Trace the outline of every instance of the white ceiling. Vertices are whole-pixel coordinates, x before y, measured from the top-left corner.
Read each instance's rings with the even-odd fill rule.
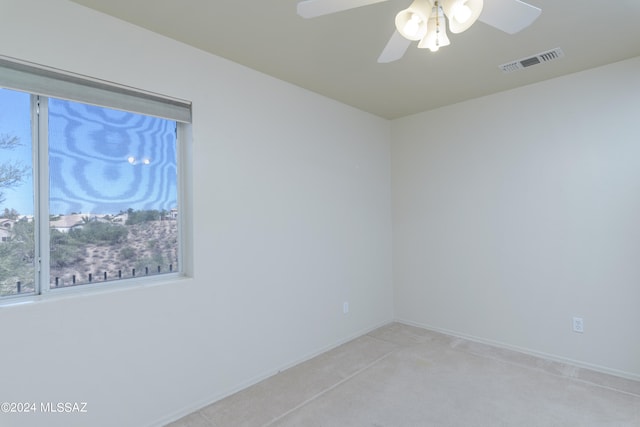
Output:
[[[509,35],[478,21],[462,34],[448,34],[452,44],[435,53],[417,48],[415,41],[401,60],[386,64],[377,64],[377,58],[394,30],[395,14],[410,4],[412,0],[392,0],[312,19],[303,19],[296,14],[296,0],[71,0],[77,3],[92,8],[310,90],[388,119],[400,117],[633,57],[640,55],[640,0],[597,1],[593,0],[526,0],[543,11],[540,18],[519,34]],[[563,49],[566,57],[505,75],[497,66],[558,47]]]

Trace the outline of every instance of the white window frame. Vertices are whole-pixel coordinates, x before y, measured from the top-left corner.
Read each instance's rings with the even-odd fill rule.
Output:
[[[46,299],[55,295],[65,295],[96,290],[109,290],[150,285],[189,276],[192,270],[192,256],[187,244],[191,242],[192,229],[186,220],[190,215],[191,178],[189,174],[191,161],[191,106],[190,102],[124,86],[6,57],[0,55],[0,87],[29,93],[31,97],[32,155],[34,196],[35,270],[35,293],[0,296],[0,306]],[[49,246],[50,242],[49,213],[48,98],[55,98],[126,111],[175,121],[177,125],[176,133],[178,226],[178,268],[175,272],[100,282],[78,284],[74,286],[56,288],[51,285],[49,276],[50,264]]]

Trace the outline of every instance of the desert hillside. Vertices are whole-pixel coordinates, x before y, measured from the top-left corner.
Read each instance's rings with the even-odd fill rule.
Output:
[[[82,255],[61,264],[66,265],[51,265],[51,282],[54,287],[57,279],[58,286],[65,286],[72,285],[74,275],[76,284],[88,282],[90,273],[93,282],[99,282],[104,281],[104,274],[107,273],[107,280],[116,280],[120,277],[124,279],[133,277],[134,268],[136,277],[157,274],[160,267],[160,274],[178,270],[177,220],[164,220],[162,221],[152,221],[126,226],[127,234],[126,241],[114,244],[104,243],[87,243],[80,249]]]

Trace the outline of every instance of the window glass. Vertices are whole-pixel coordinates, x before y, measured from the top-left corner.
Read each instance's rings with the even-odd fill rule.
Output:
[[[176,122],[143,115],[50,98],[48,102],[48,137],[49,171],[50,287],[55,288],[174,272],[178,271],[178,230]]]
[[[0,296],[35,293],[35,250],[34,227],[34,200],[32,160],[31,103],[29,94],[0,88]]]

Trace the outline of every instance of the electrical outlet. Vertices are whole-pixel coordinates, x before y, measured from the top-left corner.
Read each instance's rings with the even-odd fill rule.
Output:
[[[344,303],[343,301],[343,313],[346,314],[349,312],[349,304],[346,300]]]
[[[579,317],[573,317],[573,331],[577,333],[584,333],[584,326],[583,319]]]

